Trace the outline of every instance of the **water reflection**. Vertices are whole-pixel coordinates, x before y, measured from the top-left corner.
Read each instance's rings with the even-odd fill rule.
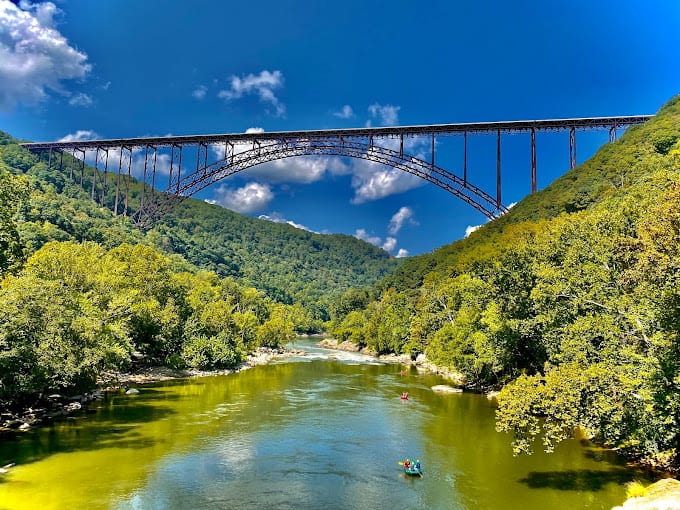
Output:
[[[139,396],[117,395],[100,404],[96,415],[44,429],[18,441],[0,443],[1,458],[18,458],[18,465],[0,487],[0,508],[86,508],[143,509],[226,508],[311,508],[336,509],[410,507],[414,508],[525,509],[609,508],[624,501],[623,484],[637,474],[573,440],[559,446],[553,455],[537,454],[531,457],[512,458],[508,436],[494,432],[493,404],[483,396],[467,394],[444,395],[431,392],[431,386],[444,382],[439,376],[420,374],[413,370],[400,375],[401,366],[383,364],[359,354],[327,351],[308,343],[309,356],[254,368],[237,374],[169,382],[142,387]],[[421,459],[425,470],[423,479],[405,477],[398,463],[408,456]],[[401,392],[409,391],[409,401],[400,400]]]

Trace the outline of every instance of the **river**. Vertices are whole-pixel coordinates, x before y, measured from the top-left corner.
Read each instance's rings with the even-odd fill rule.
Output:
[[[446,382],[438,376],[422,374],[413,369],[401,376],[402,366],[385,364],[359,354],[324,350],[309,341],[295,346],[308,351],[305,357],[290,358],[230,375],[177,380],[141,386],[139,395],[116,394],[94,404],[96,414],[86,414],[0,441],[0,464],[16,462],[7,475],[0,475],[0,509],[244,509],[422,509],[608,509],[625,501],[625,482],[642,477],[609,453],[575,440],[563,442],[552,455],[539,452],[532,456],[512,457],[509,436],[494,431],[494,405],[483,394],[438,394],[429,388]],[[399,462],[406,457],[421,459],[424,477],[405,477]],[[403,390],[411,396],[406,402],[399,398]]]

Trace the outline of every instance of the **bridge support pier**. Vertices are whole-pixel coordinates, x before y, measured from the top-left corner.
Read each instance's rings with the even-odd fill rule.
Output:
[[[82,156],[81,166],[80,181],[80,185],[81,191],[83,188],[84,177],[84,173],[86,154],[86,150],[82,150]]]
[[[70,173],[69,176],[70,180],[73,180],[73,169],[75,157],[75,149],[73,149],[71,153],[70,169]]]
[[[536,174],[537,166],[536,143],[536,132],[535,128],[532,128],[531,133],[531,192],[536,193],[537,189]]]
[[[123,149],[121,146],[119,157],[119,163],[117,176],[116,183],[116,188],[114,206],[114,216],[118,215],[119,196],[120,192],[120,179],[122,167]]]
[[[496,182],[497,188],[496,207],[500,209],[502,204],[501,197],[501,136],[500,129],[498,129],[497,134],[497,184]]]
[[[93,171],[93,175],[91,191],[91,200],[95,201],[96,183],[97,176],[98,170],[99,156],[99,152],[100,148],[98,146],[95,151],[95,165]]]
[[[183,158],[183,146],[179,145],[179,158],[177,176],[177,182],[176,189],[177,193],[179,193],[181,178],[182,156]]]
[[[435,164],[435,137],[434,133],[432,133],[431,138],[431,168],[434,168]]]
[[[570,152],[570,169],[574,169],[576,166],[576,144],[575,127],[571,127],[569,134]]]
[[[144,164],[142,184],[140,200],[140,209],[143,209],[144,205],[144,198],[146,185],[147,173],[148,157],[149,149],[149,145],[145,145],[145,153]]]
[[[156,166],[157,160],[157,147],[154,147],[154,158],[153,163],[152,174],[151,193],[153,194],[155,187]]]
[[[467,183],[467,132],[466,130],[463,134],[463,169],[463,182],[466,187]]]
[[[105,165],[103,178],[102,185],[102,192],[100,202],[101,207],[105,207],[106,188],[107,184],[108,166],[109,152],[107,148],[105,151]]]
[[[125,184],[125,190],[124,207],[123,216],[127,216],[128,209],[129,189],[130,182],[131,178],[131,167],[133,151],[132,147],[128,148],[129,152],[129,156],[127,174],[127,178]]]

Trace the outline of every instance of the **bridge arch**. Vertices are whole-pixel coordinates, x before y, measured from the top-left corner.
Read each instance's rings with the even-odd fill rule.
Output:
[[[254,141],[252,148],[235,153],[233,145],[230,155],[227,150],[230,144],[225,143],[225,157],[209,164],[198,165],[195,171],[175,178],[171,175],[168,189],[161,193],[156,193],[144,200],[135,217],[136,223],[143,227],[149,227],[174,207],[178,200],[190,197],[209,186],[235,174],[261,164],[287,158],[307,156],[334,156],[360,159],[382,164],[418,177],[441,188],[462,200],[481,212],[489,219],[493,219],[509,210],[492,196],[463,178],[432,163],[406,153],[375,144],[341,138],[335,139],[290,139]],[[208,148],[205,144],[206,157]]]

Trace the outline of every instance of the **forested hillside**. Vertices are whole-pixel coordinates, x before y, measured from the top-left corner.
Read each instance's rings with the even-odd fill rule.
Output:
[[[110,186],[104,198],[106,208],[91,200],[91,168],[70,178],[68,170],[61,171],[55,157],[52,163],[22,149],[12,137],[0,132],[0,409],[36,402],[42,394],[90,389],[102,372],[127,370],[133,362],[195,368],[229,368],[237,365],[256,347],[278,347],[291,340],[296,332],[320,331],[333,299],[351,286],[369,286],[396,264],[385,251],[349,236],[314,234],[286,225],[244,217],[223,208],[187,199],[165,221],[147,232],[136,229],[129,217],[113,217],[114,186]],[[130,214],[138,203],[140,184],[131,182]],[[64,156],[64,169],[71,168],[70,155]]]
[[[328,319],[328,307],[331,299],[352,287],[370,286],[396,266],[397,262],[383,250],[351,236],[316,234],[287,225],[243,216],[218,206],[187,198],[160,223],[147,233],[139,232],[126,218],[113,218],[114,186],[109,186],[105,199],[108,209],[100,207],[90,199],[92,168],[86,167],[81,190],[79,175],[70,180],[71,156],[63,155],[63,171],[59,171],[59,163],[55,156],[50,169],[46,153],[41,159],[21,148],[11,136],[0,132],[0,167],[13,174],[25,174],[30,179],[30,194],[20,210],[18,225],[28,255],[50,240],[95,241],[107,247],[114,247],[123,242],[148,244],[169,254],[177,254],[198,268],[214,271],[220,277],[232,277],[241,284],[254,287],[277,301],[288,304],[301,303],[320,321]],[[133,180],[130,189],[130,215],[139,204],[140,184]],[[77,174],[80,163],[74,165]]]
[[[298,229],[289,225],[254,219],[234,213],[221,207],[194,200],[186,200],[151,232],[159,246],[166,250],[180,254],[197,266],[215,271],[222,276],[231,276],[243,283],[257,288],[276,300],[286,303],[298,302],[314,312],[315,316],[327,320],[328,303],[349,288],[370,286],[395,267],[398,262],[381,249],[348,235],[322,235]]]
[[[639,460],[667,469],[678,469],[680,460],[680,95],[668,102],[652,120],[625,133],[617,142],[603,146],[593,158],[554,182],[551,186],[517,204],[508,214],[473,233],[469,238],[439,249],[430,255],[412,258],[376,286],[377,300],[371,300],[368,293],[347,292],[335,309],[331,329],[335,335],[382,352],[425,353],[431,361],[462,372],[471,388],[504,387],[499,397],[497,429],[513,433],[515,452],[530,451],[535,437],[540,437],[548,450],[579,428],[590,437]]]

